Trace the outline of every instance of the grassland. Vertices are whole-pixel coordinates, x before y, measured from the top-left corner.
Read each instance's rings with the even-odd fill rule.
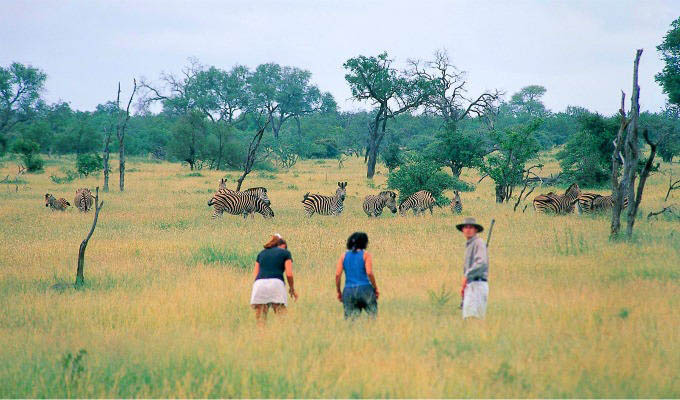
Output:
[[[45,174],[25,176],[26,184],[0,187],[0,397],[647,397],[680,397],[680,234],[677,223],[669,219],[639,220],[633,243],[609,243],[607,217],[547,216],[512,211],[512,205],[496,205],[488,178],[472,193],[463,193],[464,214],[475,216],[485,224],[496,218],[491,248],[490,304],[485,322],[462,322],[457,305],[464,242],[454,227],[458,218],[447,209],[436,209],[434,216],[400,218],[391,214],[369,221],[361,210],[361,198],[384,187],[385,170],[371,183],[365,179],[362,161],[353,158],[340,170],[335,162],[304,161],[289,170],[251,174],[245,186],[266,185],[277,217],[272,220],[226,217],[212,222],[207,202],[224,173],[206,170],[194,175],[178,164],[129,161],[126,191],[104,193],[100,221],[87,249],[84,290],[55,290],[52,286],[74,281],[78,245],[91,225],[92,214],[50,212],[43,204],[45,191],[72,200],[76,187],[100,185],[101,177],[91,177],[58,186],[48,179],[68,159],[49,163]],[[252,260],[268,237],[276,231],[288,239],[293,256],[300,301],[290,306],[287,317],[270,319],[265,329],[257,329],[249,304]],[[345,322],[334,294],[334,263],[348,235],[355,230],[367,231],[381,293],[378,321]],[[332,194],[339,180],[350,182],[343,216],[305,218],[300,201],[306,191]],[[667,176],[651,176],[642,206],[643,214],[662,207]],[[14,172],[14,164],[6,160],[0,170],[1,177]],[[443,291],[453,294],[448,302],[430,295]],[[86,352],[79,361],[68,361],[83,348]],[[476,182],[475,172],[466,172],[464,179]],[[680,192],[670,202],[680,202]]]

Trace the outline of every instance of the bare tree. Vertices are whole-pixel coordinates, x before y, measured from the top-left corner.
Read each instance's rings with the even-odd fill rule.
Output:
[[[257,151],[263,136],[263,134],[273,117],[273,114],[276,110],[276,106],[272,109],[268,109],[266,118],[263,125],[261,122],[258,131],[254,135],[250,142],[246,160],[244,164],[244,171],[237,181],[236,191],[240,191],[242,184],[246,177],[252,170],[252,168],[257,158]],[[260,115],[259,121],[261,121],[261,117],[264,113],[264,110]]]
[[[668,188],[667,192],[665,196],[664,201],[665,202],[668,200],[669,196],[673,190],[675,190],[680,189],[680,179],[675,181],[673,181],[672,173],[672,169],[670,172]]]
[[[466,72],[458,70],[450,61],[447,50],[437,50],[434,56],[434,60],[423,63],[416,60],[409,60],[413,74],[433,83],[434,87],[430,96],[424,102],[425,107],[428,112],[441,116],[446,124],[455,123],[471,116],[481,117],[492,115],[503,93],[497,90],[486,91],[475,98],[468,97],[466,87],[467,81]]]
[[[118,116],[116,130],[119,146],[119,190],[124,192],[125,164],[125,144],[124,146],[125,133],[130,116],[130,107],[137,90],[137,83],[136,79],[133,79],[133,91],[131,93],[124,115],[120,109],[120,83],[119,81],[117,102],[118,110]]]
[[[639,63],[643,50],[638,48],[634,62],[633,77],[633,90],[631,100],[631,109],[627,118],[624,109],[625,96],[622,92],[620,113],[621,122],[615,143],[615,147],[612,156],[612,178],[611,176],[614,203],[613,208],[611,230],[611,237],[617,236],[620,230],[620,217],[624,195],[629,199],[627,211],[627,223],[626,234],[627,238],[631,238],[636,216],[646,181],[653,167],[653,161],[655,157],[658,143],[654,143],[650,140],[647,129],[643,130],[643,138],[650,147],[651,151],[639,176],[637,188],[635,186],[635,181],[638,176],[638,162],[640,155],[638,131],[639,109],[639,100],[640,88],[638,84],[638,77]],[[620,182],[618,181],[620,166],[623,165],[623,175]]]
[[[95,203],[95,212],[93,222],[90,230],[85,239],[81,243],[79,249],[78,256],[77,271],[75,285],[76,288],[81,288],[84,284],[84,261],[85,251],[88,243],[96,227],[97,222],[99,213],[103,205],[103,201],[99,202],[98,191],[99,191],[99,187],[96,188]]]

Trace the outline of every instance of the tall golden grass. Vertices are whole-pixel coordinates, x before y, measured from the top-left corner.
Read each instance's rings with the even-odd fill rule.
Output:
[[[524,212],[494,203],[492,182],[484,180],[474,192],[462,194],[464,213],[484,222],[497,219],[490,250],[490,300],[486,321],[462,321],[457,307],[464,241],[453,225],[463,217],[452,215],[449,208],[435,209],[434,216],[400,218],[388,212],[378,219],[368,219],[360,208],[363,197],[385,187],[385,170],[369,183],[361,160],[351,159],[341,170],[334,161],[305,161],[288,170],[250,174],[245,186],[267,186],[276,216],[273,220],[227,216],[213,222],[207,203],[224,173],[204,170],[194,177],[181,165],[130,160],[124,194],[116,191],[117,177],[113,173],[111,193],[100,193],[105,203],[86,254],[84,290],[58,289],[74,281],[78,247],[94,217],[72,208],[64,213],[46,210],[43,197],[47,191],[71,201],[77,187],[101,185],[101,177],[91,177],[58,186],[49,180],[60,164],[74,162],[69,158],[50,163],[45,174],[25,176],[26,185],[0,187],[0,397],[680,397],[680,241],[677,222],[665,217],[648,221],[643,216],[662,207],[667,177],[658,173],[649,179],[632,243],[608,241],[609,217],[536,215],[530,207]],[[261,246],[274,231],[284,235],[293,254],[299,301],[290,305],[287,317],[269,319],[264,329],[257,328],[249,304],[252,263]],[[381,293],[378,320],[345,321],[334,291],[334,264],[349,234],[357,230],[367,231]],[[300,202],[305,192],[332,194],[338,181],[349,181],[345,212],[339,218],[316,216],[307,220]],[[5,160],[0,176],[12,174],[16,166]],[[67,361],[82,348],[87,352],[79,362]],[[454,295],[448,302],[433,297],[442,292]],[[479,175],[467,171],[463,178],[475,183]],[[662,172],[672,168],[680,175],[678,165],[663,164]],[[228,173],[233,188],[237,172]],[[553,173],[557,167],[552,161],[546,170]],[[678,192],[668,202],[680,202]]]

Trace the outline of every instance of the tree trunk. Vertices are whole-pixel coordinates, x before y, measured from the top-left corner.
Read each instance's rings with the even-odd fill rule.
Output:
[[[460,166],[454,165],[450,165],[450,168],[452,172],[452,174],[455,178],[459,178],[462,171],[462,169]]]
[[[223,133],[220,129],[219,134],[219,142],[218,151],[219,151],[217,159],[217,168],[215,169],[220,170],[221,168],[222,157],[223,149]]]
[[[125,167],[125,159],[124,136],[124,132],[119,141],[119,158],[120,156],[119,163],[119,189],[121,192],[124,191]]]
[[[103,205],[103,201],[99,202],[98,192],[100,187],[96,187],[95,204],[95,212],[92,226],[87,236],[81,243],[79,247],[77,270],[75,285],[76,288],[81,288],[84,284],[84,260],[85,252],[88,242],[92,235],[96,227],[97,222],[99,213]]]
[[[103,162],[103,168],[104,178],[103,191],[108,193],[109,189],[109,185],[110,165],[109,161],[110,157],[110,148],[111,132],[108,132],[105,140],[105,144]]]
[[[495,188],[496,202],[497,203],[502,203],[506,200],[507,189],[505,185],[502,185],[496,184]]]

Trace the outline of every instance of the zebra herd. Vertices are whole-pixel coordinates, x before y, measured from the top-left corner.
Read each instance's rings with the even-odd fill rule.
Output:
[[[89,189],[85,188],[80,188],[76,190],[74,201],[75,206],[82,212],[88,212],[92,207],[94,197]],[[49,207],[53,211],[65,211],[71,204],[64,198],[57,199],[51,193],[45,193],[45,207]]]
[[[257,212],[267,218],[275,217],[271,206],[271,202],[268,197],[266,188],[262,187],[249,188],[243,191],[236,191],[226,188],[226,179],[221,179],[217,192],[212,197],[207,204],[215,209],[211,218],[216,219],[225,213],[236,215],[242,215],[245,219],[249,215],[253,216]],[[400,215],[405,216],[408,210],[413,210],[414,215],[422,215],[427,209],[432,215],[435,204],[439,207],[430,191],[421,190],[409,196],[397,206],[397,194],[392,191],[383,191],[375,195],[369,195],[365,197],[362,208],[368,217],[379,217],[386,207],[393,213],[399,211]],[[324,215],[339,215],[343,212],[346,195],[347,182],[337,182],[338,186],[333,196],[306,193],[301,201],[306,215],[310,217],[315,214]],[[462,213],[462,203],[459,191],[454,191],[454,199],[451,204],[452,211],[458,214]]]
[[[613,199],[612,195],[605,196],[600,194],[587,192],[581,192],[577,183],[573,183],[562,195],[552,192],[536,196],[533,201],[534,209],[538,212],[545,213],[566,214],[573,213],[576,208],[579,214],[602,212],[610,210],[613,206]],[[624,202],[623,206],[626,207],[628,203],[628,198],[624,198]]]

